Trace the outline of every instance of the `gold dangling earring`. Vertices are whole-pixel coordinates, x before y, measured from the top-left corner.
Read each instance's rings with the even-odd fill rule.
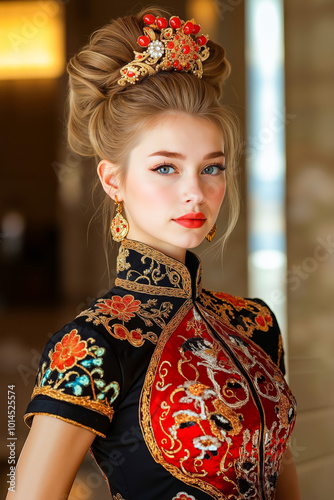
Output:
[[[210,242],[212,241],[215,236],[217,231],[217,227],[216,223],[215,223],[209,232],[206,236],[206,239]]]
[[[129,228],[128,221],[121,215],[122,209],[122,201],[118,203],[117,196],[115,196],[115,203],[117,206],[116,213],[111,223],[110,228],[114,241],[119,242],[123,240],[127,236]]]

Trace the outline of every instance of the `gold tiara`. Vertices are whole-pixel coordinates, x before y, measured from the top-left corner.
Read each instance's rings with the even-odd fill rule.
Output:
[[[118,81],[118,85],[134,84],[142,80],[145,76],[154,74],[160,71],[169,71],[174,70],[192,73],[202,79],[203,69],[202,62],[206,60],[209,56],[209,49],[206,45],[209,38],[208,35],[197,36],[201,29],[194,19],[186,22],[175,16],[171,17],[169,21],[169,27],[167,20],[162,17],[157,17],[149,14],[144,16],[144,23],[147,25],[143,29],[144,34],[138,38],[138,44],[142,47],[148,48],[143,52],[134,51],[135,59],[120,69],[121,77]]]

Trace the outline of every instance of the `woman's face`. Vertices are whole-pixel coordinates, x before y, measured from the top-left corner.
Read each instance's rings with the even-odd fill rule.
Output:
[[[218,126],[202,118],[176,113],[157,121],[144,132],[138,145],[131,151],[126,175],[117,197],[124,202],[125,215],[129,223],[129,232],[127,238],[142,242],[172,257],[184,262],[186,249],[196,247],[210,230],[215,222],[225,194],[226,184],[224,169],[223,136]]]

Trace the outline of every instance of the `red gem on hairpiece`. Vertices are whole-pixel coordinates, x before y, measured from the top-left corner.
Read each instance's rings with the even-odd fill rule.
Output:
[[[178,67],[179,63],[177,60],[173,62],[173,66],[176,67]]]
[[[149,37],[143,35],[139,37],[137,41],[139,42],[137,43],[143,47],[147,47],[149,45],[150,41]]]
[[[186,34],[191,34],[193,30],[194,25],[193,24],[193,23],[189,21],[189,22],[186,23],[183,28],[183,32]]]
[[[207,41],[206,37],[202,35],[203,36],[198,37],[197,39],[197,43],[200,47],[201,46],[205,45]]]
[[[145,24],[150,25],[155,23],[155,17],[153,15],[149,14],[147,14],[146,16],[145,14],[143,21],[144,19]]]
[[[194,25],[193,28],[192,33],[195,34],[199,33],[200,29],[201,29],[200,25]]]
[[[161,17],[156,20],[156,24],[159,30],[161,30],[167,28],[168,24],[166,19],[162,17]]]
[[[174,43],[171,41],[167,43],[167,47],[170,49],[173,49],[174,47]]]
[[[130,78],[135,76],[135,73],[131,71],[128,71],[127,74],[128,78],[129,76]]]
[[[179,18],[175,16],[170,19],[170,26],[174,29],[180,28],[181,24],[181,22]]]
[[[190,51],[190,47],[187,45],[185,45],[182,50],[183,55],[184,54],[188,54]]]

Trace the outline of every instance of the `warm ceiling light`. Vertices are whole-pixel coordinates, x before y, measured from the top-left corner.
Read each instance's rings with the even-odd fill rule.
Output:
[[[65,58],[65,35],[64,6],[59,1],[48,0],[33,2],[0,2],[0,79],[53,78],[58,77],[64,72]]]

